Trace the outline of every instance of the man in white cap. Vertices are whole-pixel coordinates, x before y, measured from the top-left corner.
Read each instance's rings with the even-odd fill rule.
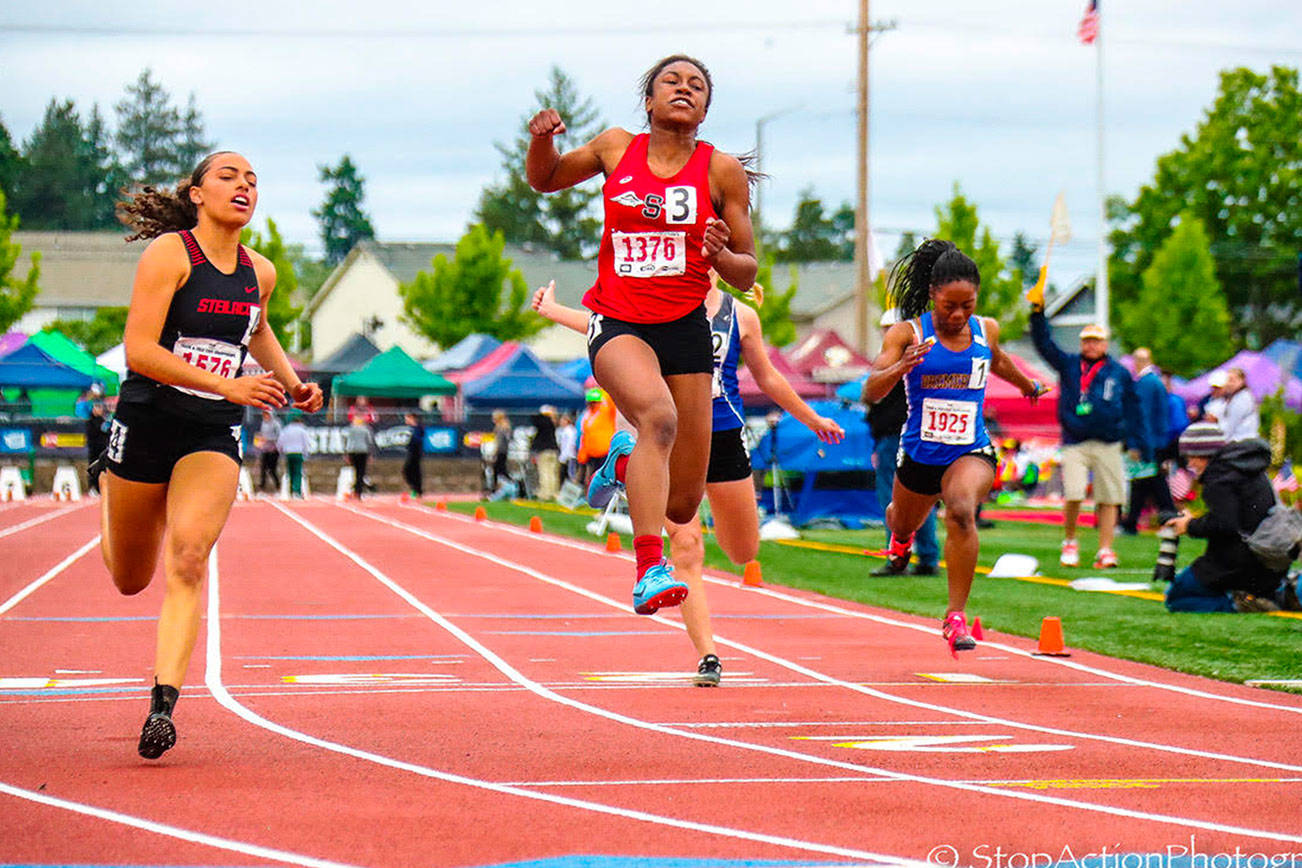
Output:
[[[1064,494],[1064,533],[1059,564],[1069,567],[1080,566],[1077,522],[1081,506],[1092,480],[1099,548],[1092,565],[1098,570],[1120,566],[1113,545],[1120,506],[1125,500],[1123,446],[1143,452],[1137,422],[1141,418],[1137,394],[1129,371],[1107,354],[1109,333],[1101,324],[1089,324],[1080,331],[1080,353],[1066,353],[1054,341],[1042,305],[1033,305],[1030,321],[1033,340],[1039,354],[1059,375],[1058,419],[1062,437],[1061,459]]]

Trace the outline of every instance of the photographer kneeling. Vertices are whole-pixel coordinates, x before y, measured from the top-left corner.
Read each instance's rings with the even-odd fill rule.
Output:
[[[1266,472],[1271,457],[1268,443],[1254,438],[1228,444],[1220,428],[1215,423],[1201,422],[1190,425],[1181,435],[1178,442],[1179,451],[1201,483],[1206,514],[1196,518],[1186,511],[1163,524],[1166,531],[1208,540],[1205,552],[1174,577],[1164,599],[1167,609],[1174,612],[1236,612],[1276,610],[1283,599],[1287,570],[1272,570],[1261,564],[1243,539],[1254,531],[1277,501]]]

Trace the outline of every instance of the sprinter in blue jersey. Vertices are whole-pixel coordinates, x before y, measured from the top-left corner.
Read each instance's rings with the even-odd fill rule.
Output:
[[[887,291],[902,320],[889,328],[864,392],[869,401],[881,400],[903,377],[910,411],[903,429],[892,498],[885,517],[892,534],[888,553],[892,564],[907,564],[914,534],[938,500],[944,500],[945,556],[948,580],[948,602],[941,631],[952,652],[976,648],[964,611],[973,580],[979,547],[975,514],[992,486],[997,458],[982,420],[986,380],[992,372],[1011,383],[1033,400],[1048,390],[1025,376],[998,346],[999,323],[974,315],[980,281],[976,264],[952,243],[930,238],[894,266]]]

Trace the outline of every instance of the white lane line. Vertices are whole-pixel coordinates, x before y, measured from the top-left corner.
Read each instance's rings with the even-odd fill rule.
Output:
[[[903,858],[686,820],[524,789],[519,787],[459,775],[373,753],[316,737],[266,719],[239,703],[228,693],[221,680],[222,665],[218,556],[214,546],[209,559],[205,684],[212,695],[223,707],[250,723],[296,741],[372,763],[438,780],[583,810],[680,829],[812,852],[917,868],[926,868],[925,863]],[[404,590],[285,508],[273,503],[274,507],[306,528],[438,622],[440,618]]]
[[[817,681],[890,702],[989,724],[1012,727],[1039,733],[1071,738],[1091,740],[1182,755],[1258,766],[1287,771],[1302,772],[1302,766],[1260,759],[1106,735],[1031,724],[895,695],[874,688],[866,684],[844,681],[795,662],[714,633],[716,643],[742,651]],[[348,507],[339,506],[344,510],[396,528],[444,546],[476,556],[543,582],[559,587],[597,602],[628,612],[626,604],[497,556],[430,533],[419,528],[381,516]],[[685,631],[683,623],[656,615],[643,619],[659,622]]]
[[[1000,650],[1045,664],[1059,666],[1119,681],[1127,684],[1165,690],[1199,698],[1298,714],[1302,714],[1302,706],[1290,706],[1219,694],[1193,688],[1146,679],[1114,672],[1063,658],[1041,657],[1030,651],[990,641],[983,641],[981,647]],[[500,522],[477,522],[468,517],[449,512],[433,512],[421,506],[399,506],[404,509],[417,510],[422,514],[463,523],[489,527],[502,532],[581,551],[589,554],[633,560],[631,555],[621,553],[612,555],[596,545],[547,534],[535,534]],[[781,592],[768,587],[748,587],[746,592],[760,594],[797,605],[904,629],[935,635],[935,630],[931,627],[846,608]],[[736,590],[739,577],[731,581],[705,575],[704,581]]]
[[[86,554],[100,542],[101,538],[98,534],[44,574],[26,586],[0,605],[0,616],[11,609],[42,586],[56,577],[76,561]]]
[[[1274,841],[1302,842],[1302,837],[1217,823],[1072,800],[1035,793],[1019,792],[915,775],[843,761],[829,759],[790,750],[673,728],[624,715],[561,695],[529,679],[496,654],[425,604],[376,568],[324,532],[280,505],[273,504],[328,545],[343,554],[407,602],[464,643],[509,678],[542,698],[600,717],[641,729],[712,744],[720,744],[808,763],[936,786],[1123,817],[1262,838]],[[619,606],[616,602],[560,581],[533,570],[449,540],[444,541],[413,527],[409,532],[464,553],[469,554],[609,604]],[[403,527],[399,523],[376,517],[377,521]],[[809,671],[794,664],[786,663],[800,671]],[[829,677],[813,673],[824,680]]]
[[[0,782],[0,793],[22,799],[182,840],[272,861],[316,868],[350,868],[347,864],[311,858],[294,853],[233,840],[152,821],[115,811],[55,797],[16,787]]]
[[[0,538],[6,537],[83,508],[88,504],[82,503],[76,505],[63,508],[51,513],[31,519],[16,525],[0,529]]]

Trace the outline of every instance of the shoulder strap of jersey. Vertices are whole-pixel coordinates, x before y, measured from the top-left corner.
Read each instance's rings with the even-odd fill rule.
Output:
[[[914,333],[915,339],[918,343],[922,343],[925,339],[925,328],[921,322],[921,317],[912,319],[908,320],[908,322]]]
[[[970,324],[971,332],[974,338],[982,338],[984,341],[984,327],[981,321],[981,317],[977,315],[973,315],[970,319]]]
[[[238,265],[243,266],[252,267],[253,265],[252,261],[247,249],[244,245],[238,245]]]
[[[202,264],[207,261],[201,249],[191,231],[187,230],[179,230],[178,234],[182,240],[187,250],[190,260],[192,266],[197,266]]]

